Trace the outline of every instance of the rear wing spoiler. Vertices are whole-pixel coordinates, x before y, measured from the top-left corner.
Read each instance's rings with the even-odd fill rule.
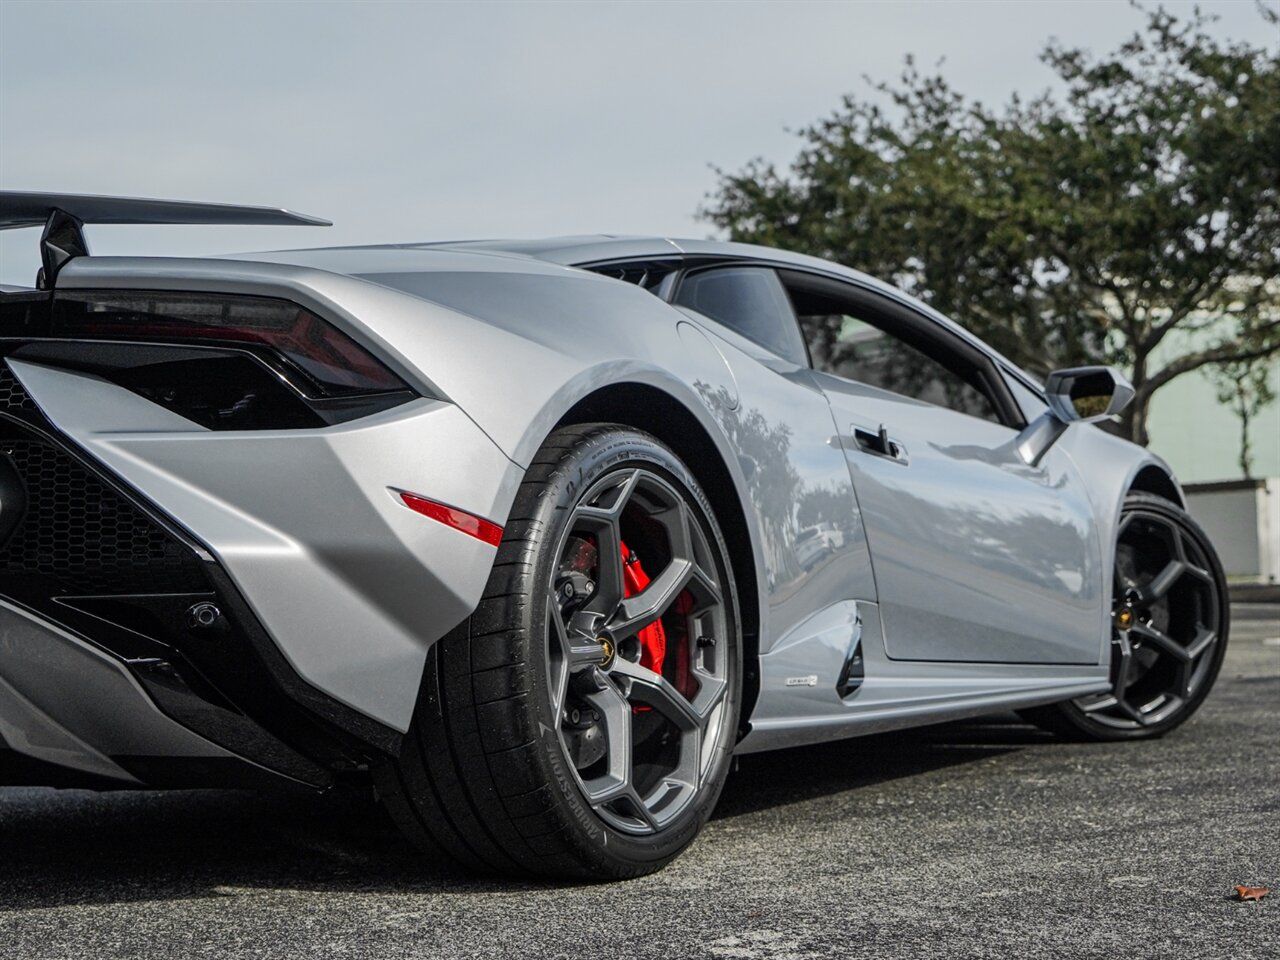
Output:
[[[88,223],[115,224],[260,225],[331,226],[330,221],[280,208],[180,201],[88,195],[0,191],[0,230],[44,225],[41,241],[42,267],[37,278],[37,289],[52,290],[58,272],[71,258],[89,254],[82,227]]]

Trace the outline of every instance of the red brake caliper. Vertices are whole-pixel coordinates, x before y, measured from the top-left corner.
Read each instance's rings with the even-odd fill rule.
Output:
[[[641,647],[641,665],[657,673],[662,672],[666,651],[666,633],[661,621],[657,621],[639,631],[638,637]],[[624,542],[620,542],[624,576],[624,597],[630,597],[640,592],[650,584],[650,579],[644,571],[637,555],[628,548]]]
[[[641,665],[662,674],[667,648],[667,632],[660,620],[643,629],[637,634],[641,647]],[[644,570],[637,555],[628,549],[625,543],[620,543],[623,562],[624,582],[624,597],[631,597],[646,588],[652,582]],[[682,627],[677,634],[677,657],[675,687],[683,695],[691,699],[696,690],[688,663],[688,648],[689,638]],[[686,590],[677,597],[674,608],[683,625],[684,617],[693,609],[693,598]],[[649,712],[652,708],[647,705],[633,705],[633,713]]]

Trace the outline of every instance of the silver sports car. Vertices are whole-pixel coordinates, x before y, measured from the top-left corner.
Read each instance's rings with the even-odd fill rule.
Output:
[[[70,195],[0,193],[3,227],[42,226],[42,268],[33,288],[2,288],[0,312],[0,781],[107,788],[370,784],[393,817],[423,847],[481,871],[569,878],[627,878],[660,868],[689,844],[712,811],[734,756],[1010,709],[1065,736],[1111,741],[1159,736],[1189,718],[1210,690],[1227,646],[1228,610],[1221,566],[1162,460],[1098,427],[1131,399],[1131,386],[1105,366],[1061,370],[1040,384],[946,317],[890,286],[831,262],[743,244],[615,236],[309,249],[197,259],[89,256],[82,226],[93,223],[325,223],[282,210]]]

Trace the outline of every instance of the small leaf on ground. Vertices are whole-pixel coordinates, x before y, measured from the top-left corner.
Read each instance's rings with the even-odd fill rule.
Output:
[[[1234,888],[1236,897],[1240,901],[1259,901],[1270,892],[1268,888],[1262,887],[1253,887],[1238,885]]]

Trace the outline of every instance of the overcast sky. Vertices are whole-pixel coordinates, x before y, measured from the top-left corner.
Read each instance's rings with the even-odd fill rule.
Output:
[[[334,220],[334,228],[100,227],[89,230],[95,253],[194,254],[307,245],[604,232],[708,236],[695,211],[716,180],[711,165],[734,169],[755,155],[786,163],[799,146],[792,130],[833,111],[843,93],[866,91],[862,77],[893,78],[910,52],[925,66],[946,57],[944,72],[959,89],[990,103],[1043,90],[1054,79],[1036,56],[1049,36],[1104,53],[1141,25],[1143,15],[1120,0],[864,2],[602,2],[340,3],[336,2],[86,3],[0,0],[0,188],[114,194],[279,205]],[[0,238],[0,282],[31,284],[38,261],[34,231],[9,231]],[[1209,0],[1201,5],[1222,17],[1218,33],[1261,41],[1265,27],[1251,0]],[[1188,13],[1189,2],[1165,5]]]

